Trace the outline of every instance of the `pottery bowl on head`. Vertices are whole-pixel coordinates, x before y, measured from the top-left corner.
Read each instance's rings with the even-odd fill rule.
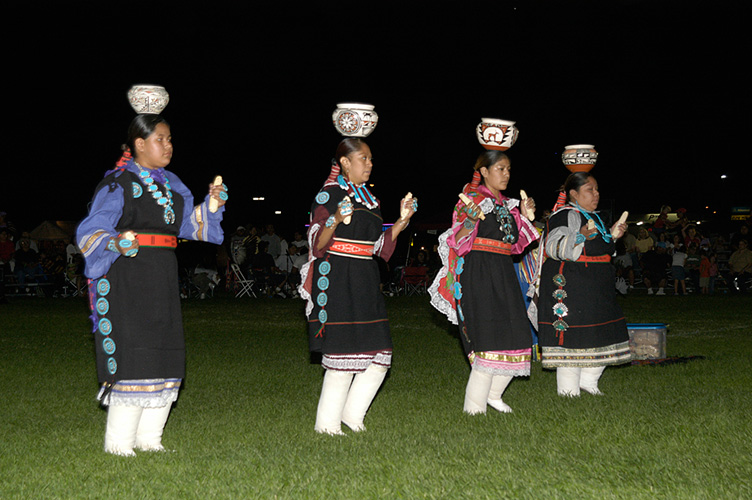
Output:
[[[480,144],[486,149],[504,151],[510,148],[516,142],[519,133],[514,121],[510,121],[491,118],[482,118],[476,129],[476,135]]]
[[[139,114],[160,114],[165,108],[169,101],[169,95],[164,87],[157,85],[134,85],[129,90],[127,94],[131,107]]]
[[[374,106],[369,104],[357,103],[338,103],[336,108],[333,113],[332,117],[333,123],[337,131],[342,135],[348,137],[366,137],[372,133],[378,122],[378,115],[374,110]]]
[[[597,160],[598,154],[592,144],[576,144],[566,146],[564,151],[562,154],[562,161],[567,169],[573,172],[588,172],[593,168]]]

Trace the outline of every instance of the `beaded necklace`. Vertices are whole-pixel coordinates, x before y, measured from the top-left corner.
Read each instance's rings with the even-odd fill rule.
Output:
[[[515,243],[517,239],[515,234],[513,232],[513,220],[510,212],[504,201],[502,205],[496,204],[493,211],[496,219],[500,226],[500,230],[505,234],[502,238],[502,242],[510,244]]]
[[[345,180],[344,176],[340,174],[337,178],[337,181],[341,189],[346,190],[350,196],[360,203],[371,209],[378,207],[378,203],[376,200],[364,184],[360,186],[355,186],[352,182]]]
[[[138,175],[141,181],[146,185],[146,189],[160,206],[164,207],[164,213],[163,217],[166,224],[174,224],[176,219],[175,213],[173,209],[173,197],[168,179],[164,175],[164,195],[149,171],[145,170],[139,163],[134,161],[134,164],[138,167],[139,171]]]
[[[575,201],[575,208],[582,214],[583,214],[588,221],[592,220],[594,223],[596,228],[603,238],[606,243],[610,243],[612,236],[601,219],[596,212],[591,212],[597,219],[597,221],[592,218],[589,213],[584,209]]]

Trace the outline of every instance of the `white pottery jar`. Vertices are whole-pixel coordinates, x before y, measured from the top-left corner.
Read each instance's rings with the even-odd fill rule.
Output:
[[[334,126],[341,135],[348,137],[367,137],[375,128],[378,122],[378,116],[374,109],[373,105],[358,103],[338,103],[336,108],[333,113],[332,117]]]
[[[131,107],[139,114],[160,114],[165,108],[169,101],[169,95],[164,87],[156,85],[133,85],[128,92],[128,97]]]
[[[593,168],[597,160],[598,154],[594,148],[594,145],[588,144],[575,144],[565,146],[565,150],[562,154],[562,161],[567,169],[573,172],[588,172]]]
[[[486,149],[504,151],[510,148],[516,141],[518,137],[518,129],[513,125],[517,122],[491,118],[482,118],[476,129],[476,133],[479,143]]]

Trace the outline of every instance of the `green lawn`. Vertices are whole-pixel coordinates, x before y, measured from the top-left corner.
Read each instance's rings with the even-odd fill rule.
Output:
[[[600,384],[605,397],[558,398],[554,373],[534,364],[531,378],[514,380],[503,397],[515,413],[469,417],[461,411],[469,368],[453,328],[430,307],[426,297],[395,297],[387,300],[394,342],[393,368],[366,418],[367,432],[337,437],[317,435],[313,428],[322,375],[320,366],[309,361],[302,300],[220,298],[184,301],[188,364],[184,389],[166,427],[164,444],[175,452],[139,455],[130,459],[104,454],[102,447],[106,414],[94,399],[97,389],[93,349],[85,301],[78,299],[17,299],[0,308],[0,498],[346,498],[569,498],[752,498],[752,297],[661,297],[631,296],[620,299],[629,322],[668,322],[668,356],[705,356],[701,359],[665,366],[629,366],[607,369]]]

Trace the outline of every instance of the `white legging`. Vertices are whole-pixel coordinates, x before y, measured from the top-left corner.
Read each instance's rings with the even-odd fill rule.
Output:
[[[583,368],[569,367],[558,367],[556,371],[557,375],[557,391],[559,395],[566,396],[580,396],[580,389],[584,390],[592,394],[601,394],[598,386],[598,382],[606,366],[600,367],[587,367]]]
[[[353,374],[334,370],[326,370],[318,407],[315,428],[316,432],[337,435],[342,433],[341,426],[343,422],[354,431],[366,430],[363,424],[365,415],[381,385],[389,368],[372,363],[366,370],[353,376]]]
[[[477,370],[472,368],[467,384],[463,410],[467,413],[472,414],[485,413],[487,404],[500,411],[507,412],[512,411],[501,399],[502,394],[511,381],[513,377],[504,375],[493,375],[490,373]]]

